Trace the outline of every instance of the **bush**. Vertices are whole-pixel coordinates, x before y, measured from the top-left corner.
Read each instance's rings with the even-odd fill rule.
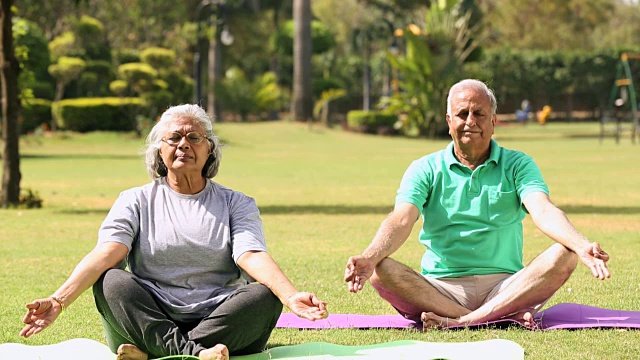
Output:
[[[33,190],[29,188],[24,188],[20,191],[18,208],[27,208],[25,209],[42,208],[43,200],[38,193],[38,192]]]
[[[146,49],[142,51],[140,57],[143,62],[152,66],[155,70],[169,68],[175,64],[176,60],[176,56],[175,51],[168,49],[157,47],[152,47]]]
[[[146,108],[144,100],[139,98],[123,98],[109,97],[107,98],[89,98],[69,99],[54,103],[53,110],[58,116],[60,127],[68,130],[80,132],[85,132],[101,130],[110,131],[131,131],[136,129],[136,116],[145,111]]]
[[[134,63],[141,62],[140,52],[135,49],[123,49],[114,52],[114,56],[117,63],[121,65],[128,63]]]
[[[53,83],[41,81],[38,81],[32,84],[32,89],[34,98],[42,99],[53,100],[55,96],[55,91]]]
[[[388,113],[376,111],[370,111],[354,110],[347,113],[347,124],[350,129],[361,132],[385,135],[396,133],[394,126],[398,119],[396,115]]]
[[[294,21],[293,20],[289,20],[270,37],[270,48],[274,51],[281,54],[289,56],[293,56],[293,39],[295,30]],[[312,48],[313,54],[321,54],[334,48],[336,44],[334,37],[330,30],[320,21],[315,20],[311,22],[311,32]]]
[[[339,79],[328,77],[330,78],[321,78],[312,80],[312,91],[315,99],[321,97],[323,92],[330,90],[341,89],[345,89],[344,85]]]
[[[34,99],[22,100],[21,123],[21,133],[24,134],[32,131],[44,124],[50,129],[52,116],[51,113],[51,101],[44,99],[39,99]]]
[[[193,79],[180,73],[179,71],[173,69],[162,73],[161,79],[165,81],[168,85],[168,89],[173,95],[172,104],[179,104],[191,102],[193,99],[193,92],[194,90]]]
[[[153,86],[153,81],[158,77],[158,73],[151,65],[144,63],[127,63],[118,67],[118,74],[120,78],[128,82],[137,93],[142,93],[151,90]]]

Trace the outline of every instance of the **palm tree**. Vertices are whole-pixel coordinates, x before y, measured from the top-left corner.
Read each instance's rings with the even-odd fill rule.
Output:
[[[311,60],[312,50],[311,27],[311,9],[310,0],[294,0],[293,17],[295,23],[294,40],[294,60],[293,91],[291,103],[291,115],[294,120],[304,121],[312,119],[313,105],[311,81]]]

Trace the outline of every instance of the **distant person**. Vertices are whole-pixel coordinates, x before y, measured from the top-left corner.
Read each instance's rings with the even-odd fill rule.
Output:
[[[548,189],[533,159],[521,152],[500,147],[492,137],[496,120],[496,100],[492,91],[481,81],[468,79],[455,84],[449,91],[446,118],[453,141],[444,149],[414,161],[405,173],[398,190],[394,209],[382,223],[371,243],[361,254],[348,258],[344,278],[351,292],[360,292],[368,279],[381,296],[406,317],[422,323],[425,328],[441,328],[479,324],[500,319],[513,319],[528,327],[535,327],[533,316],[565,282],[576,268],[578,258],[598,280],[611,277],[607,265],[609,257],[596,242],[591,242],[574,228],[564,213],[550,201]],[[523,231],[522,222],[527,212],[540,230],[556,242],[527,265],[523,265]],[[408,238],[416,221],[421,215],[423,223],[418,239],[427,249],[422,257],[420,273],[390,257]]]
[[[524,99],[521,103],[521,107],[516,112],[516,120],[524,125],[526,125],[529,120],[531,112],[530,102],[526,99]]]
[[[540,125],[542,125],[546,124],[548,118],[552,111],[552,109],[549,105],[545,105],[542,109],[542,110],[538,112],[537,116],[537,120]]]
[[[196,105],[180,105],[167,109],[147,137],[146,160],[147,170],[153,181],[149,184],[122,192],[100,227],[97,246],[80,262],[65,283],[49,297],[32,301],[26,305],[28,309],[20,335],[26,337],[39,333],[48,326],[87,289],[92,286],[96,304],[102,318],[108,344],[119,360],[143,360],[173,355],[193,355],[203,359],[228,359],[230,355],[240,355],[260,352],[264,349],[285,304],[298,316],[314,321],[327,316],[326,304],[311,293],[298,291],[267,252],[261,218],[254,199],[209,180],[217,174],[221,157],[219,142],[212,129],[212,122],[203,109]]]

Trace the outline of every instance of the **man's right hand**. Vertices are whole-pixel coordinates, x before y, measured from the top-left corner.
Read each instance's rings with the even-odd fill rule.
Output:
[[[349,258],[346,266],[344,279],[348,284],[348,290],[351,292],[356,293],[361,290],[366,282],[372,275],[376,265],[369,259],[361,255],[353,256]]]

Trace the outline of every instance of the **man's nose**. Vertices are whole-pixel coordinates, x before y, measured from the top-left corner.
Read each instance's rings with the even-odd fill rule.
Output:
[[[470,127],[472,127],[476,125],[476,118],[474,114],[470,112],[466,119],[466,124]]]

